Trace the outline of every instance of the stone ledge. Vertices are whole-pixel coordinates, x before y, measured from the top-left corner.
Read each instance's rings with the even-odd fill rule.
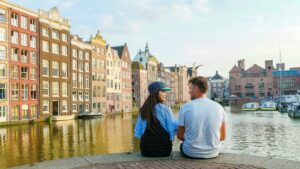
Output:
[[[153,160],[153,162],[158,161],[185,161],[185,162],[189,161],[193,162],[197,161],[202,163],[219,164],[242,165],[254,166],[263,168],[276,169],[300,169],[300,162],[292,161],[288,160],[278,159],[267,157],[262,157],[246,155],[236,154],[226,154],[228,153],[221,154],[216,158],[212,159],[198,160],[192,160],[183,158],[178,151],[174,151],[170,157],[158,158],[152,158],[142,157],[139,152],[129,153],[124,153],[101,155],[87,156],[49,161],[37,163],[33,164],[16,167],[13,168],[28,169],[49,169],[53,168],[58,169],[67,169],[79,167],[90,168],[95,168],[95,164],[104,164],[124,162],[139,162]]]

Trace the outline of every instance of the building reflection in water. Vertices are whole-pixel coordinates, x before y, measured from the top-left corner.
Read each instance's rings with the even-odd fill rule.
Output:
[[[133,137],[133,120],[131,114],[123,116],[119,115],[111,116],[106,116],[98,119],[82,120],[65,121],[54,123],[50,125],[47,123],[40,123],[32,125],[19,125],[0,128],[0,168],[15,166],[49,160],[88,155],[117,153],[122,152],[130,152],[138,148],[133,145],[135,141]]]

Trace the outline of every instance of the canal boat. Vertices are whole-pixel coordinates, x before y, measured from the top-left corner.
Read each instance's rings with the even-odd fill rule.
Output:
[[[52,120],[55,121],[62,121],[71,120],[75,119],[75,114],[71,115],[64,115],[56,116],[52,116]]]
[[[251,102],[243,104],[241,110],[244,111],[257,111],[259,108],[259,103],[255,102]]]
[[[290,106],[292,107],[288,110],[288,115],[293,118],[300,118],[300,103],[294,103]]]
[[[103,114],[101,113],[84,113],[86,114],[82,114],[78,115],[78,118],[98,118],[102,117]]]
[[[276,103],[273,101],[267,101],[263,102],[260,106],[260,110],[265,111],[276,111]]]

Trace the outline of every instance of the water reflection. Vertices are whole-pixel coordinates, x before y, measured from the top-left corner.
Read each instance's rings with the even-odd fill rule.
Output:
[[[32,125],[24,125],[12,126],[4,128],[0,128],[0,168],[4,168],[19,165],[48,160],[65,158],[77,156],[114,153],[123,152],[128,152],[138,149],[134,148],[133,133],[133,123],[131,115],[124,116],[116,115],[118,116],[107,117],[89,120],[77,120],[54,123],[50,125],[46,123],[40,123]]]

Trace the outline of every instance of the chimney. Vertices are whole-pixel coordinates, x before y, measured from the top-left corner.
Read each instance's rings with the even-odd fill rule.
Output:
[[[238,66],[241,70],[245,70],[245,60],[243,59],[238,61]]]

